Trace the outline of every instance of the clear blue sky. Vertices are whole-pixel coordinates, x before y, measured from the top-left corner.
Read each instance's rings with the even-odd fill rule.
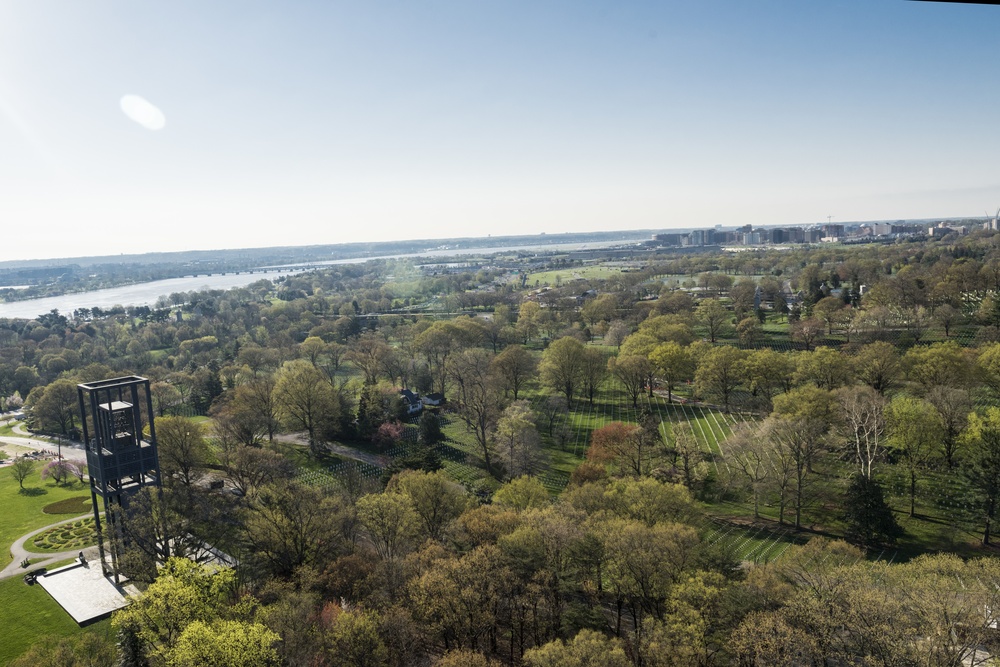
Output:
[[[340,2],[0,0],[0,259],[474,235],[744,224],[777,224],[984,214],[1000,204],[1000,8],[887,0],[666,0],[632,3],[568,1]],[[119,100],[129,94],[143,97],[164,112],[166,127],[150,131],[124,115]]]

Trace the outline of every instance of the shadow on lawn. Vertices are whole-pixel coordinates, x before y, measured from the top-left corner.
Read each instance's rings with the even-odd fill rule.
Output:
[[[45,489],[34,487],[30,487],[28,488],[23,488],[18,491],[19,495],[30,496],[37,496],[44,495],[49,492]]]

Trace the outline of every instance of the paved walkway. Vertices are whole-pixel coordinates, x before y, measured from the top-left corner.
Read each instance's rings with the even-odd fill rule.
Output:
[[[13,560],[7,567],[0,571],[0,580],[16,576],[21,576],[27,572],[42,567],[47,567],[58,561],[76,557],[81,550],[77,549],[58,552],[31,552],[25,547],[25,543],[38,534],[52,527],[92,516],[92,514],[87,514],[59,521],[31,532],[21,537],[11,545],[10,550]],[[85,555],[88,559],[97,558],[98,549],[97,545],[84,549]],[[20,564],[24,558],[43,558],[43,560],[31,564],[27,569],[21,568]]]

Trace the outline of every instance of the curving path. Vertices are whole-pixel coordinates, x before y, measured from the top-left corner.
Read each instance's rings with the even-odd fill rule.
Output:
[[[25,543],[38,534],[55,526],[71,522],[92,516],[90,513],[56,522],[26,534],[13,543],[9,549],[14,560],[2,570],[0,570],[0,580],[22,575],[29,571],[48,566],[56,562],[77,556],[81,550],[77,549],[58,552],[33,552],[25,549]],[[96,545],[83,549],[89,561],[99,551]],[[21,561],[26,558],[43,558],[43,560],[33,563],[26,569],[20,566]]]

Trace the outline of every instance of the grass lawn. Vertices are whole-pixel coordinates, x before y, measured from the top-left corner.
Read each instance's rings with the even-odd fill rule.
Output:
[[[0,505],[4,510],[0,515],[0,567],[4,567],[11,562],[9,547],[17,539],[26,533],[56,522],[65,517],[54,516],[43,512],[44,507],[56,502],[83,495],[89,495],[89,485],[80,483],[74,479],[72,483],[60,486],[52,482],[41,482],[40,477],[41,465],[36,463],[36,470],[25,482],[25,492],[20,492],[19,485],[13,478],[8,469],[0,469]],[[0,605],[0,609],[8,608]]]
[[[111,633],[110,620],[101,621],[81,630],[69,615],[38,585],[28,586],[18,577],[0,582],[0,607],[3,611],[0,636],[0,664],[8,664],[35,643],[43,639],[49,641],[81,632]]]

